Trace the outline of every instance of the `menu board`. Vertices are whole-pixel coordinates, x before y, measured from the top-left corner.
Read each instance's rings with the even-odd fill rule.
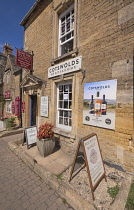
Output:
[[[29,147],[35,144],[36,144],[37,132],[37,127],[35,126],[30,126],[32,127],[28,127],[24,129],[24,139],[22,145],[24,145],[24,141],[26,140],[28,149],[29,149]]]

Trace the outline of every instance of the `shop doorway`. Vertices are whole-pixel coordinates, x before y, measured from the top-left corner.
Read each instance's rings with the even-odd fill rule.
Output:
[[[37,103],[37,95],[33,95],[31,96],[30,97],[30,126],[36,125],[36,117]]]

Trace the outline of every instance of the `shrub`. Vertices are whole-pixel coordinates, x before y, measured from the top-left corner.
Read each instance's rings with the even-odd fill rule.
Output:
[[[37,133],[37,138],[39,139],[46,138],[50,138],[54,136],[54,132],[52,130],[53,127],[51,123],[46,123],[48,122],[45,123],[41,125],[40,126]]]
[[[15,126],[15,117],[10,117],[5,119],[6,123],[6,129],[10,129]]]

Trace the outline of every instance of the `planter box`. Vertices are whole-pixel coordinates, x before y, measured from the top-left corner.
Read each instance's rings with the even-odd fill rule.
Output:
[[[53,138],[41,139],[40,141],[37,137],[36,141],[37,147],[39,152],[41,156],[45,157],[49,155],[53,152],[55,145],[55,140],[54,142]]]
[[[6,122],[4,121],[0,121],[0,128],[6,128]]]

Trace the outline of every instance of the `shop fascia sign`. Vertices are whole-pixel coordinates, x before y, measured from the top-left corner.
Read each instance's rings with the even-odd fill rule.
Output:
[[[49,68],[48,69],[48,78],[50,78],[60,75],[72,72],[77,71],[81,69],[82,61],[82,56],[81,56],[74,58],[61,63],[53,66]]]

